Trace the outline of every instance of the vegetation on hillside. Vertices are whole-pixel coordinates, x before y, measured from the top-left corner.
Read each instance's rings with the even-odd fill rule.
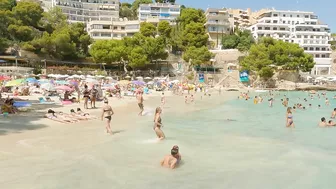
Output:
[[[69,24],[66,21],[66,17],[59,8],[55,8],[45,13],[38,2],[32,1],[21,1],[16,4],[14,0],[0,0],[0,53],[3,53],[5,49],[15,44],[23,49],[34,52],[42,56],[44,56],[62,60],[69,60],[88,56],[88,47],[91,43],[91,39],[85,30],[85,25],[81,23]]]
[[[249,30],[240,30],[237,28],[234,33],[233,33],[229,35],[225,35],[222,39],[222,49],[237,49],[242,52],[247,52],[250,48],[255,42],[251,33]]]
[[[332,50],[336,50],[336,38],[336,33],[332,33],[334,34],[331,34],[331,37],[335,39],[335,40],[331,41],[330,40],[331,48]]]
[[[285,70],[293,70],[306,72],[310,72],[315,65],[314,60],[312,55],[305,53],[303,49],[297,44],[285,42],[271,38],[263,38],[256,44],[252,45],[247,56],[241,59],[240,62],[241,70],[246,70],[254,72],[263,79],[266,80],[272,77],[274,73],[276,67],[280,67]]]

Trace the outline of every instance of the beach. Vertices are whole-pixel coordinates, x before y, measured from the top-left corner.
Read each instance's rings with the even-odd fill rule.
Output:
[[[155,93],[149,96],[145,96],[145,116],[138,116],[139,109],[135,97],[126,97],[122,99],[110,98],[109,102],[115,111],[112,121],[113,136],[107,135],[105,129],[105,122],[99,119],[70,124],[59,123],[43,118],[43,113],[47,111],[47,107],[32,113],[24,113],[0,119],[0,171],[0,184],[5,188],[72,188],[76,187],[83,188],[95,188],[95,186],[106,187],[111,180],[125,180],[124,176],[113,173],[114,167],[123,166],[124,171],[132,171],[135,167],[127,167],[134,164],[137,169],[145,169],[150,167],[159,172],[163,171],[159,165],[161,158],[168,153],[172,145],[182,143],[183,138],[174,138],[174,132],[180,131],[166,130],[167,140],[158,143],[153,129],[153,116],[155,108],[160,105],[160,93]],[[178,116],[213,107],[226,101],[237,97],[238,92],[223,92],[220,96],[214,92],[211,97],[205,97],[201,98],[199,93],[195,95],[195,104],[184,104],[184,96],[176,96],[167,92],[166,96],[167,102],[164,108],[162,117],[165,123],[165,115]],[[54,107],[55,111],[69,112],[70,109],[79,107],[83,109],[81,104],[74,104],[70,106]],[[153,151],[154,157],[148,157],[149,162],[144,161],[141,156],[147,151]],[[100,118],[101,108],[87,111],[91,114]],[[132,184],[124,183],[118,183],[125,188],[131,188]],[[91,185],[87,183],[87,179],[92,179]],[[145,135],[140,136],[143,130]],[[102,102],[96,106],[101,107]]]

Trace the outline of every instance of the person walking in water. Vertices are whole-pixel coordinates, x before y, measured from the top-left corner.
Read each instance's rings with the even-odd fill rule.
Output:
[[[153,128],[156,134],[159,139],[160,140],[166,139],[165,138],[165,136],[162,130],[161,129],[163,126],[161,117],[162,109],[159,107],[157,107],[155,111],[154,122],[154,128]]]
[[[286,127],[296,127],[294,125],[292,111],[291,112],[291,107],[289,107],[287,108],[286,117]]]
[[[111,130],[111,122],[112,116],[114,113],[112,107],[109,105],[107,100],[104,100],[104,104],[102,108],[101,120],[103,121],[104,115],[106,120],[107,118],[106,127],[106,132],[112,135],[113,134]]]
[[[140,109],[140,111],[138,115],[141,116],[142,116],[143,110],[144,112],[144,108],[143,101],[144,101],[143,96],[141,91],[140,91],[137,96],[137,99],[138,105]]]
[[[161,107],[163,108],[165,104],[166,100],[165,97],[164,92],[162,92],[161,99]]]

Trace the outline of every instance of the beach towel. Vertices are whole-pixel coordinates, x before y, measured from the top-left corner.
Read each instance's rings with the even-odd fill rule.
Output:
[[[47,101],[42,97],[40,97],[39,99],[38,97],[39,103],[33,103],[36,105],[51,105],[56,103],[54,102]]]

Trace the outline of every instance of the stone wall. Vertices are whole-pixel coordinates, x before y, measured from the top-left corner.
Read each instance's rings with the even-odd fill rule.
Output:
[[[294,82],[299,82],[300,78],[299,72],[292,71],[282,70],[281,71],[280,70],[278,74],[277,72],[277,76],[278,80],[284,80]]]

